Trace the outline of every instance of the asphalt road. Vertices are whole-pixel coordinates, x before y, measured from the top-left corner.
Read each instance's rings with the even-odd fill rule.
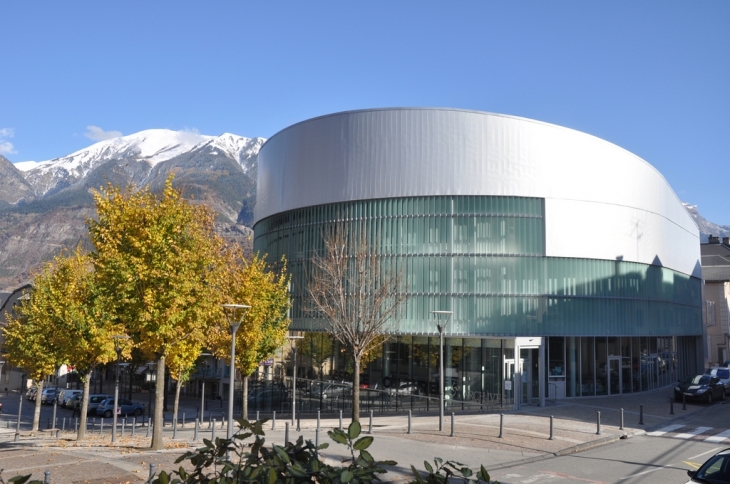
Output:
[[[719,431],[727,431],[730,426],[730,405],[716,403],[700,414],[677,423],[680,427],[659,435],[642,435],[571,455],[553,458],[490,472],[492,478],[508,484],[527,483],[648,483],[684,483],[688,481],[687,470],[696,469],[713,454],[730,446],[730,441],[720,442],[709,441]],[[665,427],[659,427],[653,434],[661,433]]]

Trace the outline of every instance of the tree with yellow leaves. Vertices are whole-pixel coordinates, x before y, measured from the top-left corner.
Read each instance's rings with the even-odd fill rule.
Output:
[[[93,268],[88,257],[78,247],[74,252],[61,254],[48,263],[34,276],[32,290],[17,310],[18,318],[12,318],[6,331],[8,356],[15,363],[29,371],[32,378],[41,381],[63,363],[76,367],[84,382],[84,393],[78,439],[83,439],[85,435],[90,376],[95,366],[113,360],[115,356],[114,345],[111,336],[121,330],[112,326],[98,306],[95,294],[95,285]],[[34,431],[38,426],[39,412],[34,417]],[[38,397],[36,406],[41,405]]]
[[[212,277],[217,271],[222,241],[214,232],[214,214],[204,206],[189,204],[173,186],[170,176],[161,195],[156,195],[148,188],[122,190],[111,185],[94,193],[98,219],[87,222],[94,250],[91,254],[99,285],[98,292],[102,305],[114,322],[125,327],[135,346],[157,363],[157,382],[164,382],[166,358],[180,345],[204,340],[210,325],[221,317],[221,295]],[[156,385],[152,449],[163,449],[163,384]]]
[[[243,416],[247,416],[248,377],[258,368],[261,361],[272,356],[285,341],[290,322],[287,316],[289,305],[289,277],[286,272],[286,264],[284,259],[276,271],[258,255],[247,261],[240,246],[229,246],[223,251],[218,276],[218,283],[226,303],[243,304],[250,306],[237,333],[236,340],[236,367],[243,375]],[[212,326],[209,333],[208,347],[213,354],[230,362],[231,335],[225,317],[221,314],[218,324]],[[235,373],[230,376],[230,391],[234,391]]]

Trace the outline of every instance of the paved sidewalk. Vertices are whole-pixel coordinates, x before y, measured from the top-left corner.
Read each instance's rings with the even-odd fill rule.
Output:
[[[455,417],[455,436],[450,436],[451,426],[450,411],[446,415],[443,432],[438,432],[438,415],[413,415],[411,435],[407,433],[407,414],[375,416],[373,423],[374,444],[370,450],[376,459],[394,459],[400,464],[385,475],[388,480],[402,480],[410,475],[410,464],[423,469],[423,461],[438,457],[455,460],[476,467],[481,464],[493,469],[579,451],[630,437],[707,410],[712,407],[702,404],[687,404],[687,410],[682,410],[682,403],[674,405],[674,415],[670,415],[669,399],[672,385],[652,392],[622,396],[586,398],[563,400],[546,407],[524,407],[520,411],[504,413],[503,438],[499,438],[500,414],[463,413],[457,411]],[[18,444],[12,443],[13,433],[0,433],[0,466],[6,479],[14,475],[32,473],[34,478],[43,480],[43,470],[51,471],[51,483],[142,483],[149,472],[149,463],[156,463],[159,469],[174,470],[174,460],[189,448],[193,448],[193,424],[188,422],[185,428],[177,431],[177,440],[173,440],[170,428],[166,429],[167,450],[160,452],[148,452],[149,439],[145,437],[146,429],[138,428],[136,438],[130,438],[129,432],[112,448],[109,434],[94,435],[86,442],[76,442],[72,433],[64,433],[57,441],[46,432],[36,435],[24,434]],[[331,446],[322,453],[329,463],[337,463],[346,455],[344,446],[332,443],[325,431],[339,425],[339,419],[323,418],[321,422],[320,443],[328,442]],[[307,439],[316,440],[316,419],[301,420],[301,433],[290,425],[289,436],[292,441],[301,434]],[[267,443],[284,443],[286,421],[278,419],[275,430],[271,430],[271,421],[266,425]],[[201,429],[200,437],[211,438],[207,423]],[[554,439],[550,440],[550,415],[554,416]],[[369,420],[367,416],[361,419],[364,431],[368,432]],[[597,433],[597,412],[601,413],[601,434]],[[624,429],[620,428],[620,408],[624,409]],[[639,405],[643,405],[643,426],[639,422]],[[217,437],[225,437],[225,430],[218,425]]]

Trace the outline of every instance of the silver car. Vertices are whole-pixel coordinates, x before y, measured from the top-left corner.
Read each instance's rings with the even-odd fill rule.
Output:
[[[725,388],[725,395],[730,395],[730,368],[726,367],[722,367],[714,366],[716,367],[711,367],[706,370],[705,374],[709,375],[714,376],[720,379],[722,383]]]

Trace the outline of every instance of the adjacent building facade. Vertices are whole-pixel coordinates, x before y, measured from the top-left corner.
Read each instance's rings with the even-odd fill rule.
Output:
[[[710,235],[708,242],[700,245],[702,264],[702,273],[705,284],[704,288],[706,333],[706,366],[720,365],[729,360],[728,345],[730,338],[730,238],[726,237],[722,238]]]
[[[406,276],[409,299],[406,310],[390,327],[391,337],[362,375],[365,381],[409,380],[429,393],[438,379],[438,335],[432,310],[454,312],[446,330],[445,373],[455,399],[485,398],[522,404],[543,403],[545,398],[609,395],[650,390],[697,371],[702,365],[703,303],[698,229],[662,175],[644,160],[611,143],[571,129],[517,117],[454,109],[378,109],[339,113],[308,120],[282,130],[265,143],[259,155],[254,248],[274,259],[286,254],[293,277],[292,330],[321,332],[326,324],[302,310],[306,289],[306,267],[312,254],[322,249],[323,228],[339,222],[354,231],[367,230],[383,260]],[[336,350],[334,364],[346,372],[347,362]]]

